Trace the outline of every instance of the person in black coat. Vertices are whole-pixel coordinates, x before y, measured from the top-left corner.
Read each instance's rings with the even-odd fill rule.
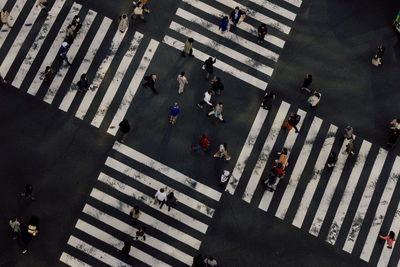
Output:
[[[121,134],[119,141],[122,143],[124,143],[128,134],[130,130],[130,125],[127,119],[122,119],[124,120],[119,123],[119,127]]]
[[[211,82],[211,88],[215,93],[216,95],[220,95],[222,90],[224,90],[224,86],[221,81],[221,78],[219,77],[214,77]]]
[[[308,87],[311,85],[312,81],[312,75],[310,74],[306,74],[306,76],[303,82],[303,84],[301,88],[301,90],[305,90],[310,93],[311,93],[311,91]]]
[[[131,243],[129,241],[125,241],[124,244],[123,248],[119,251],[124,255],[125,255],[126,259],[127,258],[129,257],[129,253],[131,248]]]
[[[212,57],[209,57],[203,64],[204,68],[206,72],[206,79],[205,77],[206,81],[209,77],[211,73],[212,75],[213,71],[213,65],[216,61],[216,57],[214,57],[214,61]]]
[[[261,104],[261,108],[262,107],[267,110],[270,110],[272,107],[273,102],[275,98],[275,94],[274,91],[269,91],[264,95],[263,100]]]
[[[81,75],[80,79],[77,84],[78,88],[79,91],[84,92],[88,91],[89,87],[89,85],[86,73],[85,73]]]
[[[150,87],[156,95],[157,93],[158,95],[158,91],[155,88],[155,84],[157,77],[155,74],[151,74],[151,75],[146,76],[145,75],[144,80],[147,82],[141,85],[145,87],[145,88]]]
[[[266,24],[264,23],[262,23],[261,26],[258,27],[258,44],[262,44],[264,41],[265,35],[266,37],[267,31]]]
[[[232,22],[233,26],[236,26],[239,21],[239,20],[243,13],[244,12],[240,10],[239,7],[235,7],[235,9],[231,12],[230,16],[231,24]]]

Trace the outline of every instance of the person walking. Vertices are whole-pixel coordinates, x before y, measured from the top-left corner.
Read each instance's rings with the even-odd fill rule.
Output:
[[[72,44],[76,36],[75,30],[76,32],[76,26],[72,24],[67,27],[65,38],[64,41],[68,43],[69,45],[73,45]]]
[[[293,128],[295,129],[295,133],[297,133],[299,132],[297,126],[297,125],[300,121],[301,120],[301,116],[294,112],[291,112],[291,113],[288,119],[284,124],[282,127],[283,130],[288,129],[289,131]]]
[[[176,207],[177,199],[175,197],[173,192],[171,192],[167,195],[166,204],[168,208],[168,211],[172,210],[171,209],[171,207]]]
[[[213,117],[213,118],[215,122],[222,121],[220,122],[225,122],[225,119],[224,121],[222,112],[223,108],[223,102],[219,102],[208,114],[209,117]]]
[[[180,109],[177,102],[173,102],[175,103],[169,107],[170,113],[170,117],[169,121],[171,124],[175,124],[178,116],[180,112]]]
[[[64,41],[61,46],[58,52],[59,57],[67,62],[67,64],[71,66],[72,65],[68,60],[67,55],[68,49],[69,51],[70,45],[68,43]]]
[[[378,50],[375,56],[376,61],[377,59],[378,65],[378,66],[381,65],[381,61],[384,53],[385,51],[385,47],[383,45],[379,45],[378,48]]]
[[[311,85],[312,81],[312,75],[310,74],[306,74],[306,76],[303,82],[303,84],[301,88],[301,90],[304,90],[310,93],[311,93],[311,91],[308,87]]]
[[[220,24],[219,25],[219,29],[222,35],[223,34],[227,31],[227,30],[229,22],[229,20],[228,16],[224,16],[221,20]]]
[[[386,240],[387,244],[387,248],[392,249],[393,243],[395,240],[396,242],[395,233],[392,231],[390,231],[388,235],[384,236],[380,235],[377,236],[381,239]]]
[[[33,193],[33,188],[32,184],[29,184],[25,185],[25,191],[19,195],[21,196],[19,197],[24,197],[33,201],[35,200]]]
[[[160,204],[160,208],[161,210],[164,204],[165,204],[166,198],[167,197],[165,192],[164,188],[162,188],[156,192],[155,197],[154,203],[156,204]]]
[[[331,151],[329,155],[327,160],[327,164],[328,168],[331,168],[335,166],[337,160],[337,156],[335,152]]]
[[[129,214],[133,219],[134,226],[135,225],[136,225],[141,214],[140,207],[136,205],[137,206],[134,206],[131,210]]]
[[[127,258],[129,257],[129,253],[131,248],[131,243],[128,241],[124,241],[124,245],[122,249],[119,251]]]
[[[144,226],[140,226],[138,230],[137,232],[136,230],[136,234],[135,236],[136,240],[141,239],[142,241],[146,241],[146,235],[145,237],[146,227]]]
[[[206,267],[213,267],[217,266],[217,262],[215,258],[212,256],[209,257],[204,260],[204,262],[206,265]]]
[[[38,0],[36,6],[37,8],[41,8],[41,9],[46,11],[46,13],[50,13],[49,12],[47,8],[47,0]]]
[[[354,138],[353,137],[354,129],[350,126],[346,126],[345,131],[343,138],[344,139],[350,140]]]
[[[4,24],[8,26],[10,28],[12,28],[12,25],[11,27],[8,21],[9,16],[9,12],[6,10],[2,9],[0,13],[1,19],[2,24],[4,25]]]
[[[262,105],[260,106],[267,110],[273,109],[272,108],[273,105],[272,105],[275,98],[275,94],[274,91],[268,91],[264,96],[261,104]]]
[[[148,4],[148,0],[139,0],[140,3],[142,3],[144,12],[149,13],[150,13],[150,10]]]
[[[258,27],[258,38],[257,43],[259,44],[263,44],[265,36],[267,35],[267,30],[266,25],[267,24],[263,23]]]
[[[204,93],[204,96],[202,101],[198,104],[197,104],[200,109],[203,109],[205,103],[206,104],[210,106],[213,107],[213,104],[209,101],[211,101],[212,91],[210,88],[209,90]]]
[[[224,170],[220,178],[220,186],[223,188],[225,188],[229,180],[231,175],[229,171],[225,170]]]
[[[139,2],[138,2],[133,11],[131,15],[132,20],[133,19],[136,19],[138,15],[143,20],[141,21],[145,21],[145,19],[143,13],[143,3]]]
[[[81,92],[87,92],[89,88],[89,86],[90,86],[88,81],[87,74],[85,73],[83,73],[80,78],[81,79],[77,82],[78,90]]]
[[[202,149],[202,150],[206,152],[210,150],[210,143],[207,135],[206,134],[202,134],[200,137],[200,140],[198,145],[196,146],[192,146],[192,150],[195,151]]]
[[[38,228],[39,222],[39,218],[35,216],[31,216],[28,223],[28,233],[32,235],[34,238],[38,233]]]
[[[396,129],[399,130],[400,130],[400,119],[396,118],[394,119],[390,122],[391,127],[390,125],[390,129],[392,130]]]
[[[397,140],[399,136],[400,132],[400,130],[396,129],[391,129],[390,133],[389,134],[387,145],[388,147],[392,148],[394,147]]]
[[[279,163],[280,163],[284,166],[286,167],[288,164],[288,150],[285,148],[283,148],[280,152],[276,153],[279,155],[279,159],[274,162]]]
[[[219,149],[214,155],[215,158],[223,158],[228,161],[231,159],[231,158],[228,153],[227,150],[227,144],[225,143],[221,144],[220,143]]]
[[[211,88],[213,92],[217,95],[220,95],[222,90],[224,90],[224,86],[222,82],[221,83],[221,78],[216,76],[211,80]]]
[[[230,30],[234,29],[237,25],[239,21],[239,20],[243,14],[243,12],[238,8],[240,7],[235,7],[235,9],[231,12],[230,16],[231,26]]]
[[[310,105],[311,109],[312,108],[318,107],[317,106],[320,100],[321,96],[320,92],[314,91],[314,93],[309,97],[307,101]]]
[[[130,130],[130,126],[129,122],[125,117],[119,124],[119,129],[121,133],[119,140],[121,143],[125,143],[125,141],[127,137]]]
[[[71,24],[71,25],[75,26],[75,32],[74,30],[75,36],[79,33],[79,32],[82,26],[82,23],[80,21],[79,15],[75,15]]]
[[[51,80],[53,73],[54,75],[54,71],[50,66],[46,66],[44,74],[44,78],[43,82],[48,86],[50,85]]]
[[[205,78],[206,80],[210,77],[209,76],[213,74],[213,65],[216,61],[216,57],[214,57],[214,59],[211,57],[209,57],[203,64],[202,68],[205,70],[206,74]]]
[[[17,235],[21,232],[20,226],[20,222],[18,221],[16,217],[13,217],[9,222],[9,224],[12,230],[12,237],[13,239],[17,239]]]
[[[147,82],[141,85],[145,87],[145,88],[150,87],[155,94],[159,94],[155,87],[155,84],[157,77],[155,74],[151,74],[149,75],[144,77],[144,80]]]
[[[182,52],[181,53],[182,57],[186,57],[186,55],[190,55],[188,56],[193,57],[193,48],[192,50],[194,39],[192,38],[188,38],[185,42],[184,48]]]
[[[349,155],[354,156],[355,154],[353,150],[354,150],[354,139],[350,139],[347,145],[346,146],[346,150],[342,153],[345,154],[347,153]]]
[[[188,84],[187,77],[186,79],[185,72],[181,72],[178,76],[177,79],[179,86],[178,90],[178,94],[182,94],[184,90],[185,85]]]
[[[124,33],[128,28],[129,23],[128,18],[126,14],[124,14],[120,16],[118,20],[118,30],[122,33]]]

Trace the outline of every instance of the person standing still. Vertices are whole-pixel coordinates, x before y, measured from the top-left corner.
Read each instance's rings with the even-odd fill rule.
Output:
[[[192,48],[194,40],[193,38],[188,38],[185,43],[184,48],[181,54],[182,54],[182,57],[186,57],[186,55],[190,55],[188,56],[193,57],[193,50]]]
[[[141,85],[146,88],[149,87],[150,87],[155,94],[159,94],[157,90],[155,88],[155,84],[157,77],[155,74],[151,74],[151,75],[146,76],[145,75],[144,80],[147,82]]]
[[[4,24],[6,25],[10,28],[12,28],[9,23],[8,21],[9,13],[7,10],[2,9],[1,12],[1,20],[2,24]]]
[[[201,109],[203,109],[205,103],[206,104],[210,106],[213,107],[213,104],[209,101],[211,101],[212,91],[210,88],[209,90],[204,93],[204,97],[202,101],[198,104],[198,107]]]
[[[165,192],[164,188],[161,188],[161,189],[157,191],[155,195],[155,199],[154,203],[156,204],[160,204],[160,208],[161,210],[164,204],[165,204],[166,198],[167,197]]]
[[[185,72],[181,72],[179,76],[178,74],[177,80],[179,85],[178,92],[178,94],[182,94],[184,90],[185,85],[188,84],[187,77],[186,79]]]
[[[306,74],[306,76],[303,82],[303,84],[301,88],[301,90],[304,90],[310,93],[311,93],[311,91],[308,87],[311,85],[312,81],[312,75],[310,74]]]
[[[265,36],[266,36],[267,32],[266,24],[264,23],[262,23],[258,28],[258,38],[257,43],[259,44],[263,44]]]
[[[177,102],[173,102],[175,103],[169,107],[170,113],[170,117],[169,121],[171,124],[175,124],[178,116],[180,112],[180,109]]]
[[[124,14],[120,16],[118,20],[118,30],[122,33],[124,33],[128,28],[128,18],[126,14]]]
[[[206,74],[205,78],[206,80],[210,77],[209,76],[213,74],[213,65],[216,61],[216,57],[214,57],[214,59],[211,57],[210,57],[203,63],[203,67],[201,67],[205,70]]]
[[[9,221],[9,224],[12,230],[12,238],[15,239],[16,239],[18,234],[19,234],[21,230],[20,229],[20,222],[16,219],[18,218],[14,217]]]
[[[124,144],[127,137],[130,130],[130,125],[127,119],[122,119],[124,120],[119,123],[119,127],[121,134],[119,141]]]

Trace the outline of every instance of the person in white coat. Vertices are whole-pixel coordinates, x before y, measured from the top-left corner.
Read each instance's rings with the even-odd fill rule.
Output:
[[[188,84],[187,77],[186,79],[185,72],[181,72],[179,76],[178,74],[177,80],[179,85],[178,92],[178,94],[182,94],[184,90],[185,85]]]
[[[128,28],[128,22],[129,24],[128,18],[126,14],[122,14],[124,15],[120,16],[119,21],[118,19],[119,23],[118,30],[122,33],[124,33]]]
[[[321,96],[320,92],[314,91],[313,95],[311,95],[308,99],[308,103],[309,103],[311,107],[316,107],[318,104],[320,100]]]

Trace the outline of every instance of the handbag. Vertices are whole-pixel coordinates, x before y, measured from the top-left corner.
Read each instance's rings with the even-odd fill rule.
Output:
[[[134,14],[139,15],[143,14],[143,9],[139,7],[136,7],[134,10]]]
[[[205,65],[203,63],[202,68],[204,71],[205,69]]]

